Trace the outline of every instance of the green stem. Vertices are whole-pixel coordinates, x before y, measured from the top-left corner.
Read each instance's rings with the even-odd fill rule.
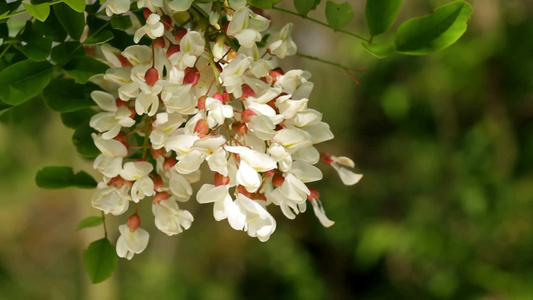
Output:
[[[7,19],[13,16],[25,13],[26,12],[27,12],[24,8],[23,10],[17,11],[7,15],[3,16],[0,17],[0,20]],[[63,2],[63,0],[56,0],[51,2],[50,1],[50,6]]]
[[[329,28],[335,31],[336,32],[340,32],[351,36],[366,42],[369,42],[369,40],[361,36],[351,32],[340,29],[335,29],[333,28],[328,24],[313,18],[311,18],[289,10],[277,7],[272,7],[272,9],[289,14],[296,16],[298,16],[302,18],[313,22],[318,24]]]
[[[365,69],[359,69],[347,67],[339,63],[334,62],[322,59],[321,58],[308,55],[298,52],[297,51],[296,55],[307,59],[317,61],[323,63],[340,68],[347,71],[351,70],[354,71],[362,71]]]
[[[149,122],[150,118],[146,116],[145,119],[145,124],[144,133],[143,150],[142,158],[145,159],[146,159],[147,153],[147,151],[149,147],[149,138],[151,122]]]
[[[6,53],[13,44],[9,44],[2,52],[1,54],[0,52],[0,59],[2,58],[5,53]]]
[[[213,71],[218,88],[220,94],[223,94],[223,89],[219,80],[220,77],[220,73],[218,69],[214,60],[214,56],[210,46],[209,38],[207,33],[205,34],[206,42],[206,47],[209,55],[209,59],[211,67]]]
[[[106,239],[107,237],[107,230],[105,216],[104,212],[102,211],[101,213],[102,217],[104,230],[105,236]]]

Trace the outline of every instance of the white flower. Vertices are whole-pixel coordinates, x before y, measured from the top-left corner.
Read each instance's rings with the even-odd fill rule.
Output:
[[[208,113],[207,121],[210,128],[213,128],[220,125],[224,124],[226,118],[232,118],[234,114],[233,113],[233,107],[229,105],[225,105],[220,101],[212,97],[208,97],[205,102],[205,106]]]
[[[221,74],[222,84],[226,89],[228,93],[233,93],[236,98],[239,98],[242,94],[243,75],[246,70],[252,65],[253,59],[241,54],[237,56],[237,57],[230,61],[229,65],[225,67]]]
[[[146,196],[152,196],[155,194],[154,187],[154,183],[148,175],[153,170],[153,166],[149,163],[144,161],[138,161],[134,162],[129,162],[125,163],[123,168],[120,173],[121,177],[127,180],[131,181],[135,181],[132,186],[131,191],[132,200],[137,203],[141,200]]]
[[[92,206],[102,211],[107,214],[120,215],[127,211],[129,204],[130,197],[128,194],[128,188],[125,186],[119,189],[114,186],[109,186],[105,183],[101,182],[98,186],[98,188],[92,198]]]
[[[289,55],[293,55],[296,54],[297,48],[296,44],[292,41],[291,35],[293,27],[293,23],[287,23],[282,29],[279,33],[272,36],[270,44],[268,46],[270,53],[275,55],[282,59]]]
[[[153,149],[159,149],[165,146],[167,140],[174,132],[177,129],[182,125],[185,120],[181,114],[175,113],[171,114],[167,113],[161,113],[157,114],[156,119],[152,124],[153,129],[152,130],[149,137]]]
[[[126,12],[129,11],[130,7],[130,0],[108,0],[106,6],[106,12],[107,16],[110,16],[114,14],[121,14]]]
[[[134,43],[138,43],[142,37],[146,34],[147,35],[152,39],[163,36],[164,32],[164,26],[160,21],[160,16],[157,14],[153,13],[148,17],[146,21],[146,25],[143,26],[136,31],[134,37]]]
[[[168,199],[160,201],[152,205],[152,211],[155,217],[155,223],[157,228],[163,232],[170,236],[178,234],[185,230],[189,228],[194,219],[192,215],[189,211],[184,210],[180,210],[178,206],[176,201],[172,197]]]
[[[232,228],[236,230],[243,230],[247,232],[249,236],[256,237],[263,242],[267,241],[276,228],[276,221],[259,201],[255,201],[239,193],[236,199],[231,206],[229,211],[228,220]]]
[[[175,10],[173,11],[179,12],[186,11],[191,7],[193,0],[172,0],[174,1],[170,1],[168,5],[170,9]]]
[[[228,217],[230,206],[234,204],[231,197],[229,194],[227,185],[221,185],[216,187],[210,184],[204,184],[200,189],[197,194],[197,201],[202,204],[210,203],[214,203],[213,209],[213,213],[215,220],[220,221]]]
[[[122,127],[132,127],[136,122],[130,117],[131,113],[128,107],[124,106],[117,107],[115,98],[111,94],[101,91],[93,91],[91,94],[92,99],[106,112],[101,112],[92,116],[89,124],[93,128],[103,133],[101,138],[107,139],[111,139],[117,136]]]
[[[117,256],[131,260],[134,254],[138,254],[145,250],[147,246],[149,238],[149,233],[145,230],[139,227],[135,231],[131,231],[126,224],[124,224],[119,226],[119,230],[121,235],[117,241],[116,246]]]
[[[350,158],[342,156],[340,157],[331,156],[327,157],[332,160],[329,162],[333,168],[337,171],[342,181],[346,185],[353,185],[359,182],[359,181],[363,176],[362,174],[358,174],[351,171],[343,167],[344,166],[351,167],[349,168],[354,168],[355,166],[354,162]]]
[[[120,142],[113,139],[107,140],[102,137],[97,135],[93,133],[92,136],[94,142],[96,146],[102,153],[95,160],[93,166],[97,170],[104,175],[111,178],[117,176],[120,172],[122,168],[122,164],[123,158],[128,155],[128,151],[126,147]]]
[[[323,207],[321,201],[317,198],[313,198],[309,201],[311,201],[313,208],[314,212],[316,216],[324,227],[328,227],[333,226],[335,222],[330,220],[326,215]]]
[[[151,11],[156,11],[158,7],[163,7],[164,3],[163,4],[163,0],[138,0],[137,3],[137,7],[140,8],[146,7],[147,8]]]

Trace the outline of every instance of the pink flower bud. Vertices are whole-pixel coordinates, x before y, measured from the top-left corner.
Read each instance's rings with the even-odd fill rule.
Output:
[[[134,214],[128,217],[127,221],[127,225],[131,232],[134,232],[139,226],[140,228],[140,218],[137,213]]]
[[[274,187],[278,187],[282,185],[284,183],[285,179],[281,174],[277,174],[273,176],[272,181]]]
[[[196,132],[200,134],[204,134],[205,135],[209,133],[209,126],[206,120],[204,119],[200,119],[196,124],[194,130],[194,132]]]
[[[166,172],[172,168],[177,162],[175,158],[171,157],[167,158],[166,158],[163,164],[163,170]]]
[[[199,73],[197,68],[195,67],[189,68],[191,67],[187,67],[185,70],[185,73],[183,81],[184,84],[191,84],[194,86],[197,84],[200,76],[200,73]]]
[[[257,116],[257,114],[253,111],[249,109],[246,109],[241,115],[242,121],[245,123],[247,123],[251,121],[251,117],[253,116]]]
[[[212,97],[222,102],[224,102],[224,100],[223,96],[219,93],[215,93]]]
[[[215,172],[214,175],[215,186],[225,185],[229,184],[230,180],[229,177],[223,175],[217,172]]]
[[[265,173],[266,178],[273,178],[276,173],[276,171],[274,170],[270,170],[266,172]]]
[[[310,187],[307,188],[310,190],[310,195],[307,196],[309,197],[307,197],[309,201],[313,200],[314,199],[318,199],[319,197],[319,192],[316,188]]]
[[[183,37],[187,34],[187,29],[183,27],[181,27],[177,29],[175,34],[174,37],[178,43],[180,42]]]
[[[164,184],[162,177],[158,174],[150,174],[150,178],[151,176],[153,183],[154,181],[154,190],[159,190]]]
[[[332,159],[331,154],[325,153],[320,153],[320,160],[325,163],[329,164],[333,163],[333,157]]]
[[[248,129],[248,128],[246,125],[246,124],[239,122],[234,122],[232,125],[232,130],[240,136],[242,136],[247,133]]]
[[[146,8],[143,11],[143,15],[145,19],[149,19],[147,18],[153,13],[150,9]]]
[[[252,193],[248,192],[244,186],[240,185],[239,184],[236,188],[235,192],[238,193],[242,194],[247,197],[250,198],[252,198]]]
[[[171,56],[171,55],[180,51],[180,47],[181,46],[177,45],[172,44],[172,46],[171,44],[167,50],[166,54],[167,58]]]
[[[149,86],[153,86],[159,79],[159,75],[157,70],[155,67],[151,67],[153,68],[148,69],[146,73],[145,74],[145,78],[146,82]]]
[[[242,87],[242,94],[241,99],[243,99],[251,96],[252,97],[257,97],[257,95],[253,89],[248,85],[247,84],[243,84]]]
[[[208,96],[203,96],[199,97],[197,102],[197,106],[199,110],[204,110],[206,109],[205,104],[207,97]]]
[[[162,37],[158,37],[152,41],[152,45],[157,49],[164,48],[166,45],[165,39]]]
[[[163,148],[157,149],[150,148],[150,152],[153,158],[158,158],[164,156],[165,152],[165,150]]]
[[[125,67],[127,66],[131,66],[131,62],[126,58],[122,55],[117,55],[117,57],[121,63],[122,66]]]
[[[281,68],[275,68],[269,72],[270,77],[271,76],[274,83],[276,82],[278,76],[281,76],[285,74]]]
[[[158,204],[160,201],[169,199],[170,197],[169,193],[165,191],[163,192],[159,192],[153,197],[152,201],[154,204]]]
[[[167,15],[164,15],[160,17],[160,22],[163,23],[165,30],[169,30],[172,26],[172,21],[171,17]]]

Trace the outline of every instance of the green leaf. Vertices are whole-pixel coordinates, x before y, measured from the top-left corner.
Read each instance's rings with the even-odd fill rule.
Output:
[[[421,55],[444,49],[458,40],[466,31],[468,19],[473,12],[473,8],[469,3],[462,1],[456,1],[438,8],[433,13],[429,15],[408,20],[402,24],[398,30],[395,43],[397,51],[404,54],[415,55]]]
[[[46,105],[52,110],[60,112],[70,112],[90,107],[95,105],[94,101],[90,98],[90,93],[96,89],[95,85],[91,84],[81,85],[83,84],[76,84],[73,79],[65,78],[53,79],[43,91],[43,95],[42,95]]]
[[[352,6],[347,2],[342,3],[338,4],[332,1],[328,1],[326,4],[326,18],[329,24],[334,30],[338,30],[348,25],[350,21],[354,18],[354,12]]]
[[[50,167],[45,167],[37,172],[35,180],[37,185],[41,188],[48,189],[59,189],[71,187],[84,188],[91,189],[97,187],[97,182],[90,175],[83,171],[79,171],[76,175],[71,167],[55,166],[48,166]]]
[[[97,157],[101,153],[95,145],[93,140],[91,134],[97,132],[89,126],[89,120],[81,123],[76,129],[72,137],[72,141],[78,152],[81,156],[86,158],[93,159]]]
[[[132,22],[130,16],[126,15],[116,15],[116,14],[111,17],[111,24],[112,28],[118,30],[122,30],[124,31],[132,27]]]
[[[87,108],[88,109],[82,109],[70,112],[62,113],[60,115],[62,123],[67,127],[72,129],[76,129],[78,127],[84,122],[88,122],[88,121],[96,112],[95,110]]]
[[[38,62],[27,60],[18,62],[7,67],[0,72],[0,98],[4,103],[12,105],[18,105],[36,96],[47,86],[51,79],[53,71],[53,65],[46,61]]]
[[[89,37],[84,41],[84,45],[93,45],[106,43],[114,38],[114,36],[112,32],[108,30],[104,30],[99,32],[95,35]]]
[[[69,6],[74,10],[81,13],[85,11],[86,1],[87,0],[63,0],[63,2],[67,4]]]
[[[306,16],[309,12],[316,9],[321,0],[294,0],[294,5],[296,9],[302,16]]]
[[[73,77],[77,83],[84,84],[92,77],[100,74],[104,74],[109,67],[109,66],[94,58],[87,56],[78,56],[80,57],[75,57],[68,62],[63,67],[66,73]]]
[[[247,0],[248,4],[259,8],[266,9],[271,9],[273,6],[274,5],[280,2],[282,0]]]
[[[21,36],[21,37],[25,44],[14,44],[15,48],[21,52],[27,57],[35,61],[43,61],[50,55],[53,38],[51,37],[43,37],[42,34],[35,30],[32,22],[28,21]]]
[[[51,60],[61,65],[66,64],[72,57],[77,56],[81,56],[85,55],[85,51],[80,43],[76,41],[68,41],[54,47],[51,52]]]
[[[102,216],[91,216],[81,220],[78,224],[77,229],[78,231],[85,228],[98,226],[99,225],[103,223],[103,219]]]
[[[62,42],[67,38],[67,33],[58,20],[53,10],[51,10],[49,15],[47,19],[43,22],[34,22],[33,25],[34,29],[42,35],[52,37],[54,42]]]
[[[395,53],[396,51],[394,45],[379,45],[375,43],[369,44],[366,42],[361,42],[361,43],[365,50],[369,51],[368,52],[376,57],[381,59],[389,56]]]
[[[110,277],[117,267],[118,257],[115,248],[105,237],[90,244],[88,248],[83,255],[85,266],[92,283],[98,283],[103,281]]]
[[[38,20],[42,22],[44,22],[47,18],[50,12],[50,3],[44,2],[46,3],[39,4],[35,4],[35,5],[27,3],[22,3],[28,13],[34,17]]]
[[[366,0],[366,6],[365,15],[367,27],[371,35],[374,36],[381,34],[387,31],[393,23],[397,16],[400,9],[402,0]]]
[[[63,27],[67,32],[69,36],[76,40],[80,39],[83,33],[85,25],[85,18],[84,14],[74,11],[67,5],[63,3],[58,3],[53,6],[54,13],[55,13],[58,20]]]

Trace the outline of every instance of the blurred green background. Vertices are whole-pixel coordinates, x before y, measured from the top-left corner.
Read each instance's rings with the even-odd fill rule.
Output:
[[[367,54],[356,40],[295,17],[272,13],[273,26],[280,28],[288,21],[295,23],[294,36],[300,52],[368,70],[357,74],[361,83],[357,85],[340,69],[298,58],[283,60],[282,67],[308,69],[316,86],[309,106],[321,110],[337,139],[320,146],[320,150],[353,158],[364,177],[358,185],[344,187],[334,171],[324,166],[325,179],[318,185],[328,216],[337,223],[329,229],[323,228],[310,210],[293,221],[287,219],[276,209],[270,209],[278,221],[277,230],[266,244],[230,228],[227,223],[213,221],[211,205],[199,206],[194,199],[185,205],[195,216],[193,227],[177,237],[169,237],[155,229],[148,204],[141,213],[143,226],[152,232],[147,250],[130,261],[121,259],[114,275],[104,283],[92,286],[83,266],[82,253],[91,241],[102,238],[102,228],[94,228],[76,232],[77,222],[87,216],[99,214],[90,204],[92,191],[80,190],[51,191],[37,189],[33,180],[35,172],[46,165],[69,165],[92,172],[91,163],[78,157],[69,141],[73,131],[62,127],[58,113],[49,113],[38,98],[16,109],[5,111],[0,117],[0,299],[400,299],[533,299],[533,32],[532,3],[526,0],[476,0],[471,2],[475,10],[466,34],[458,43],[439,53],[422,57],[394,56],[381,61]],[[396,26],[406,19],[427,13],[447,1],[404,1]],[[350,26],[353,32],[364,32],[363,1],[348,1],[355,7],[356,19]],[[125,222],[126,216],[108,218],[112,243],[118,236],[117,225]],[[310,15],[324,20],[320,9]],[[392,35],[379,38],[382,42],[393,39]],[[290,0],[283,6],[293,10]]]

